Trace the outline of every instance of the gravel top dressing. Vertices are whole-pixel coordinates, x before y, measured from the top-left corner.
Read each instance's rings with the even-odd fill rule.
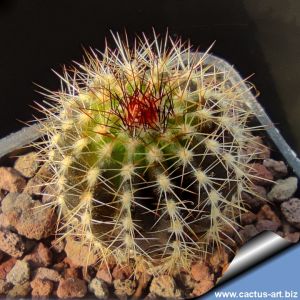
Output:
[[[51,200],[44,182],[47,175],[47,168],[37,162],[35,152],[30,152],[19,157],[7,159],[4,166],[0,166],[1,209],[0,220],[0,294],[12,297],[54,297],[63,298],[96,297],[102,299],[119,297],[123,299],[127,297],[140,298],[189,298],[201,295],[211,289],[226,270],[234,256],[234,252],[247,241],[261,232],[267,230],[273,231],[293,243],[299,242],[300,233],[300,199],[296,198],[298,181],[296,177],[290,175],[290,171],[284,162],[270,158],[270,151],[264,151],[261,163],[255,163],[254,167],[261,178],[256,183],[255,188],[259,197],[255,197],[245,193],[242,197],[249,207],[249,211],[241,216],[241,227],[238,231],[239,235],[234,231],[229,229],[227,233],[230,238],[229,243],[233,251],[223,248],[204,259],[194,262],[189,273],[183,272],[175,276],[163,275],[154,278],[144,270],[140,270],[139,276],[133,277],[131,267],[117,265],[113,262],[108,266],[99,264],[96,257],[90,256],[87,263],[86,257],[88,250],[78,242],[72,238],[61,240],[55,234],[56,214],[46,205]]]

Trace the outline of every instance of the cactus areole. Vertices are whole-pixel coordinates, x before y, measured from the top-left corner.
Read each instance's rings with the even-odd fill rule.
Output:
[[[229,82],[230,74],[206,62],[207,52],[200,56],[192,51],[191,45],[169,37],[161,38],[154,34],[154,38],[138,37],[131,48],[127,39],[122,40],[116,33],[114,49],[106,47],[103,53],[88,52],[82,63],[61,75],[62,90],[48,94],[42,109],[46,116],[41,123],[45,139],[35,144],[39,149],[40,156],[51,171],[52,177],[48,183],[55,192],[50,203],[45,204],[53,207],[59,215],[58,230],[62,237],[73,237],[88,247],[87,264],[91,255],[96,256],[99,262],[105,263],[112,259],[120,264],[131,264],[134,270],[138,263],[143,263],[152,274],[175,273],[183,269],[188,269],[193,261],[221,246],[229,248],[227,244],[230,238],[226,232],[237,229],[240,215],[246,210],[241,197],[243,192],[253,193],[251,189],[253,176],[248,163],[256,156],[255,150],[248,151],[249,140],[255,142],[253,131],[257,129],[248,125],[253,112],[246,106],[244,96],[245,90]]]

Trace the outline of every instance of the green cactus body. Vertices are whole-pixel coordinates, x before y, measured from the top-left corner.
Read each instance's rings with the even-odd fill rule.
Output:
[[[220,246],[226,237],[225,228],[236,228],[237,219],[245,210],[240,193],[250,190],[252,176],[248,164],[254,154],[246,154],[247,141],[254,139],[247,124],[252,112],[245,105],[243,96],[238,87],[230,85],[227,74],[205,63],[206,54],[201,58],[191,52],[191,47],[167,38],[160,40],[155,36],[152,41],[140,38],[132,50],[116,35],[117,50],[106,49],[100,60],[94,53],[87,55],[87,60],[72,72],[66,72],[62,78],[66,88],[49,96],[53,102],[45,109],[48,119],[42,124],[47,137],[41,152],[54,175],[50,184],[55,187],[55,198],[51,203],[57,210],[63,224],[60,228],[64,236],[74,235],[104,262],[112,257],[119,263],[137,262],[141,260],[158,273],[165,272],[175,272],[182,268],[188,268],[194,259],[206,253],[215,246]],[[173,45],[169,48],[165,47],[168,41]]]

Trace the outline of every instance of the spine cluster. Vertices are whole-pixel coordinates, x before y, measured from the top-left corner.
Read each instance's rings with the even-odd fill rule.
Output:
[[[237,229],[239,216],[245,211],[241,196],[242,192],[251,192],[251,169],[248,164],[256,154],[247,152],[247,142],[254,140],[249,122],[252,112],[245,104],[243,93],[238,85],[233,86],[228,79],[230,74],[206,63],[207,52],[201,57],[193,52],[191,45],[166,37],[161,39],[155,35],[151,41],[145,37],[137,38],[132,48],[126,38],[123,42],[119,35],[114,35],[115,49],[106,48],[103,54],[98,55],[94,52],[87,54],[84,62],[61,75],[62,89],[47,96],[48,100],[42,108],[47,117],[42,123],[46,140],[36,145],[53,175],[49,183],[56,192],[51,204],[58,212],[62,237],[73,235],[103,262],[113,258],[119,263],[135,263],[141,260],[156,272],[175,272],[181,268],[187,268],[194,259],[221,245],[226,246],[226,228]]]

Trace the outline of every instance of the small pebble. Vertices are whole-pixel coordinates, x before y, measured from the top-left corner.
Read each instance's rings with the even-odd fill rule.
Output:
[[[29,281],[30,275],[30,271],[28,263],[24,261],[18,260],[17,260],[14,266],[7,275],[6,280],[14,285],[21,285],[28,281]]]
[[[33,200],[30,195],[24,194],[10,193],[3,199],[2,204],[2,211],[9,221],[11,226],[12,226],[16,229],[18,233],[30,239],[41,240],[39,239],[45,238],[51,235],[55,229],[56,217],[55,213],[53,213],[53,209],[49,208],[41,208],[41,202],[37,200]]]
[[[0,167],[0,189],[5,190],[11,192],[22,192],[26,185],[26,180],[22,177],[20,173],[14,169],[10,167],[6,168],[7,167]]]
[[[97,278],[93,278],[89,284],[89,289],[97,298],[102,299],[107,299],[109,295],[109,292],[107,286],[105,282]]]
[[[289,223],[295,227],[300,229],[300,199],[296,198],[291,198],[291,199],[281,204],[281,210],[284,216]]]
[[[256,221],[257,217],[253,212],[250,211],[245,213],[241,216],[241,224],[243,225],[247,225],[252,224]]]
[[[259,211],[256,216],[258,220],[269,220],[273,222],[278,224],[278,226],[281,226],[281,221],[277,215],[270,206],[271,205],[266,204],[264,205],[263,205]]]
[[[55,270],[48,268],[41,267],[36,270],[35,278],[36,278],[40,279],[45,280],[43,279],[48,280],[55,282],[59,282],[60,278],[61,280],[61,275]]]
[[[255,209],[260,207],[264,204],[267,197],[267,192],[265,187],[258,185],[254,185],[250,188],[253,192],[253,194],[251,194],[243,192],[242,194],[242,198],[245,203],[247,206],[248,207]]]
[[[256,185],[267,185],[271,184],[274,178],[271,172],[262,164],[256,163],[251,163],[253,164],[249,164],[250,169],[249,172],[252,176],[251,177],[251,181]]]
[[[104,265],[100,267],[97,272],[96,275],[97,278],[100,279],[109,284],[112,284],[113,280],[112,275],[110,271],[106,265]]]
[[[87,287],[85,281],[81,280],[77,278],[70,278],[66,279],[60,279],[57,291],[57,296],[64,299],[67,298],[82,298],[86,295],[87,291]]]
[[[246,242],[258,234],[259,234],[259,232],[256,227],[252,224],[248,225],[246,225],[239,233],[241,238],[243,242]]]
[[[77,268],[72,267],[64,269],[63,276],[65,279],[70,278],[79,278],[79,269]]]
[[[37,171],[39,167],[39,162],[37,158],[37,153],[35,152],[30,152],[30,153],[20,156],[16,161],[14,167],[17,171],[25,177],[29,178],[34,176]]]
[[[32,266],[36,268],[37,267],[46,267],[50,265],[52,261],[52,254],[49,248],[47,248],[41,241],[37,246],[33,251],[33,252],[29,254],[24,257],[24,261],[28,261],[30,264]]]
[[[72,264],[75,266],[84,266],[84,267],[95,264],[98,260],[98,256],[90,250],[88,245],[84,245],[79,241],[74,240],[71,236],[66,239],[65,251],[69,260],[71,260]],[[89,253],[89,255],[86,254]]]
[[[266,159],[270,158],[270,151],[269,147],[265,146],[262,137],[258,136],[253,136],[247,143],[247,147],[244,148],[247,150],[245,150],[247,154],[252,156],[254,160],[255,159]]]
[[[150,288],[150,292],[160,297],[171,298],[180,298],[181,296],[181,291],[178,289],[174,280],[172,276],[166,275],[162,275],[160,276],[154,277],[151,283]]]
[[[256,227],[259,233],[260,232],[267,231],[271,231],[276,232],[278,229],[280,225],[278,223],[268,220],[259,220],[256,225]]]
[[[24,252],[25,248],[25,244],[23,241],[22,237],[14,233],[7,230],[0,230],[0,250],[1,250],[6,253],[13,257],[17,258],[22,256]]]
[[[130,296],[133,295],[136,289],[136,282],[133,280],[127,279],[123,280],[117,279],[118,280],[114,280],[113,285],[114,283],[115,293],[116,295],[122,297]]]
[[[30,284],[32,289],[32,291],[31,293],[33,297],[47,297],[51,295],[53,288],[53,282],[52,282],[48,280],[35,278]]]
[[[296,243],[299,242],[300,236],[300,232],[294,232],[292,233],[286,233],[284,236],[285,239],[292,243]]]
[[[287,166],[286,165],[283,161],[279,161],[269,158],[270,159],[265,159],[263,162],[263,164],[273,175],[275,177],[278,179],[287,176],[288,172]]]
[[[196,281],[200,281],[206,279],[210,279],[211,277],[211,273],[206,263],[202,261],[200,261],[198,262],[193,264],[191,268],[191,274],[192,278]]]
[[[34,195],[38,196],[41,195],[45,184],[44,180],[40,178],[40,177],[36,175],[28,181],[26,186],[24,190],[24,193],[26,193],[32,196]]]
[[[51,241],[51,247],[52,245],[51,250],[52,248],[55,252],[60,253],[64,250],[65,246],[65,241],[62,239],[55,239]]]
[[[282,202],[292,197],[295,192],[297,188],[298,181],[297,177],[289,177],[286,179],[280,179],[276,181],[276,183],[268,194],[267,196],[269,200],[274,201]]]

